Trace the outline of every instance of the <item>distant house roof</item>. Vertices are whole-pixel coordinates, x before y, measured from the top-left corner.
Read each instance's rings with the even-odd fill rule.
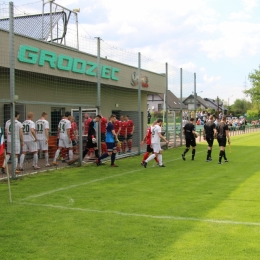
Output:
[[[48,40],[50,34],[51,28],[53,29],[54,27],[65,14],[66,16],[65,12],[61,11],[62,12],[56,12],[52,13],[52,27],[51,24],[50,13],[27,15],[14,17],[14,33],[18,34],[23,35],[37,39],[44,40]],[[0,29],[3,29],[9,31],[9,18],[2,18],[4,19],[0,19]]]
[[[190,104],[194,104],[194,95],[189,95],[187,98],[183,99],[183,103],[187,105]],[[197,104],[195,105],[199,106],[201,105],[205,107],[206,108],[207,108],[207,104],[204,99],[199,96],[197,96],[196,99]],[[188,102],[189,99],[192,99],[192,102]]]
[[[173,94],[169,89],[168,92],[168,109],[170,109],[174,110],[174,109],[178,110],[180,109],[181,103],[180,99]],[[158,94],[162,99],[163,101],[164,99],[164,94]],[[183,106],[185,105],[182,105],[182,108],[187,108]]]
[[[204,99],[207,103],[210,109],[211,108],[216,110],[220,109],[218,110],[226,110],[228,109],[223,106],[223,102],[220,100],[219,99],[219,104],[217,100],[208,98],[204,98]]]

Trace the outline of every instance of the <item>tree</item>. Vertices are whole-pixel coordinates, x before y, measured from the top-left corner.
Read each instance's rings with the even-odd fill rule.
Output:
[[[249,74],[249,79],[252,84],[252,87],[249,89],[244,91],[245,94],[251,98],[252,103],[258,107],[258,111],[259,110],[260,102],[260,68],[259,66],[259,70],[253,70],[255,71]]]
[[[237,115],[241,115],[246,113],[252,106],[251,102],[250,102],[245,99],[236,99],[234,103],[231,107],[231,110]]]

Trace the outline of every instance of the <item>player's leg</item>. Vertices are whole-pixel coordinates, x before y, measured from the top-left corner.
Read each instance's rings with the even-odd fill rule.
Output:
[[[132,148],[132,135],[130,134],[128,135],[127,136],[127,141],[128,151],[126,152],[131,152]]]
[[[59,156],[61,149],[65,147],[65,145],[63,139],[59,139],[58,149],[56,150],[54,158],[52,163],[53,165],[57,165],[57,161],[56,163],[58,156],[59,158]]]
[[[182,159],[185,160],[186,160],[185,156],[188,151],[189,151],[190,147],[191,140],[190,139],[186,139],[186,147],[182,155]]]
[[[22,148],[22,153],[20,157],[20,166],[19,170],[22,171],[23,171],[23,165],[25,157],[26,152],[30,151],[29,150],[29,148],[27,142],[24,142],[24,144]]]
[[[119,166],[115,165],[116,154],[117,152],[117,148],[115,143],[113,143],[113,148],[111,156],[111,167],[117,167]]]
[[[33,153],[33,168],[36,169],[40,169],[40,167],[38,167],[38,155],[37,142],[33,141],[29,142],[28,141],[29,151]]]
[[[219,160],[218,164],[222,164],[222,157],[223,157],[225,153],[226,139],[220,138],[218,139],[220,150],[219,156]]]

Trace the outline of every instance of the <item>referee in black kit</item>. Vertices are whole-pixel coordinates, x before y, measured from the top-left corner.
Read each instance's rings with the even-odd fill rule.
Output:
[[[216,128],[217,132],[217,139],[219,144],[220,150],[219,156],[219,160],[218,164],[222,164],[221,160],[223,156],[226,163],[229,162],[227,158],[226,157],[225,149],[226,145],[227,137],[228,139],[228,144],[230,144],[230,139],[228,126],[226,123],[226,116],[223,116],[221,121],[217,126]]]
[[[185,126],[183,128],[183,132],[185,136],[186,144],[186,148],[183,153],[182,155],[182,159],[185,161],[186,160],[185,156],[188,151],[189,151],[191,145],[192,147],[192,160],[194,160],[196,149],[196,139],[194,135],[195,135],[195,131],[194,118],[190,118],[190,122],[185,124]]]
[[[214,136],[216,136],[216,126],[214,122],[213,121],[213,117],[214,116],[210,115],[209,119],[205,125],[204,124],[203,136],[204,140],[206,140],[208,144],[208,149],[207,153],[206,162],[208,162],[212,161],[211,155],[212,151],[213,144],[214,140]]]

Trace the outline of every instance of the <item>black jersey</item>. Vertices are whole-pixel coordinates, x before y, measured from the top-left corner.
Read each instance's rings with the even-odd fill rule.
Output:
[[[88,137],[92,138],[90,137],[95,136],[96,136],[95,123],[93,119],[89,124],[88,135]]]
[[[228,125],[223,122],[221,122],[217,125],[216,129],[218,133],[218,138],[226,138],[226,130],[228,130]]]
[[[214,122],[213,121],[209,121],[204,125],[204,129],[206,137],[209,136],[207,137],[212,137],[214,134],[214,129],[216,129],[216,126]]]
[[[187,139],[193,139],[194,137],[193,133],[191,132],[194,131],[195,131],[195,126],[191,123],[188,123],[183,127],[184,131],[186,140]]]

